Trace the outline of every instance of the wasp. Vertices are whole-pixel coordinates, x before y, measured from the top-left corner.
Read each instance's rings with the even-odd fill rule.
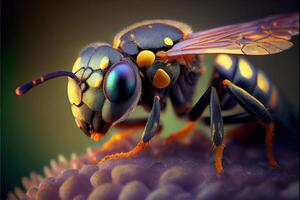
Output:
[[[209,122],[211,129],[211,140],[216,152],[215,157],[215,165],[217,173],[221,174],[223,170],[222,157],[225,145],[224,124],[247,123],[255,121],[259,121],[265,126],[267,159],[272,166],[276,168],[277,164],[272,152],[272,144],[274,121],[278,117],[275,113],[281,106],[281,99],[277,88],[269,79],[262,70],[256,68],[243,57],[238,57],[234,55],[269,55],[284,51],[292,47],[291,37],[298,34],[299,24],[298,12],[273,16],[249,22],[230,25],[194,33],[188,24],[170,20],[149,20],[134,24],[122,30],[114,37],[112,45],[101,43],[93,43],[84,48],[79,55],[71,71],[58,71],[44,75],[17,88],[16,95],[23,95],[31,89],[51,79],[59,77],[68,77],[68,96],[77,126],[88,136],[97,141],[103,137],[112,127],[116,126],[128,128],[143,125],[144,129],[140,142],[131,151],[107,156],[103,160],[117,158],[130,157],[146,147],[149,142],[159,131],[162,127],[160,120],[160,112],[165,109],[169,98],[177,116],[188,121],[186,126],[176,133],[168,137],[166,141],[171,142],[184,136],[190,132],[202,115],[204,110],[209,107]],[[206,91],[193,106],[192,100],[196,92],[196,86],[200,76],[204,73],[203,56],[207,54],[217,54],[211,81]],[[129,116],[139,104],[150,113],[148,118],[130,119]],[[235,114],[223,116],[221,111],[231,109],[238,104],[245,110]]]

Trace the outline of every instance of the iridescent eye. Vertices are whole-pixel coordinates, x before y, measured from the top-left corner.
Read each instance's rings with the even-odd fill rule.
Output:
[[[104,91],[107,98],[112,102],[116,103],[120,103],[125,101],[130,98],[133,93],[134,93],[136,86],[136,82],[137,82],[135,73],[131,66],[127,63],[122,62],[116,65],[109,71],[105,80],[104,87]]]

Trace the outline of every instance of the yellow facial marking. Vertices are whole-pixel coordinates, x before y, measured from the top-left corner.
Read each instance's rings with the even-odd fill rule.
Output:
[[[97,81],[96,81],[94,86],[97,88],[99,88],[100,87],[103,80],[103,77],[99,77]]]
[[[105,57],[103,57],[100,63],[99,67],[102,71],[106,69],[108,67],[109,63],[109,59],[106,55]]]
[[[262,73],[258,73],[257,80],[257,84],[259,88],[260,89],[265,93],[267,93],[269,90],[269,84],[267,80],[263,74]]]
[[[173,44],[173,42],[171,38],[167,37],[165,38],[164,39],[164,43],[169,46],[172,46]]]
[[[103,75],[98,71],[93,73],[92,74],[86,81],[89,86],[93,88],[99,88],[101,86],[103,79]]]
[[[277,89],[274,87],[273,87],[271,95],[270,102],[269,103],[272,108],[274,108],[278,103],[279,96],[278,93]]]
[[[73,66],[72,72],[74,73],[80,69],[81,57],[78,57],[75,62]]]
[[[138,66],[142,68],[144,67],[148,67],[152,65],[154,63],[155,59],[155,55],[152,51],[146,50],[144,50],[140,52],[137,56],[137,62]]]
[[[78,84],[77,83],[77,82],[70,78],[68,78],[68,82],[67,91],[69,100],[71,104],[79,105],[80,104],[82,99],[82,95],[81,90]]]
[[[241,58],[239,60],[239,69],[242,76],[248,79],[249,79],[253,76],[253,72],[249,63],[245,60]]]
[[[158,69],[155,74],[153,79],[152,84],[157,88],[161,89],[166,87],[170,84],[171,80],[168,74],[162,69]]]
[[[230,70],[233,64],[233,62],[230,56],[226,55],[219,55],[216,60],[216,64],[217,64],[227,70]]]

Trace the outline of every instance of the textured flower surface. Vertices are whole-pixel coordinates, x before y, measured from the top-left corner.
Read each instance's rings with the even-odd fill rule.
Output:
[[[87,149],[86,153],[80,156],[73,154],[68,162],[63,156],[58,156],[58,161],[51,160],[50,167],[44,167],[44,177],[32,173],[29,178],[22,179],[26,193],[17,187],[14,192],[8,195],[8,199],[20,199],[53,200],[57,199],[68,200],[112,200],[116,199],[123,200],[168,200],[172,199],[177,200],[239,199],[243,200],[252,199],[299,199],[299,156],[296,150],[292,150],[281,144],[276,144],[274,149],[281,168],[272,170],[266,161],[264,144],[248,145],[237,143],[229,143],[225,149],[223,162],[224,166],[224,172],[221,176],[217,175],[214,166],[210,142],[199,134],[194,135],[182,141],[166,145],[162,139],[155,139],[151,142],[150,147],[134,158],[115,159],[106,161],[102,164],[94,164],[95,156],[99,160],[108,154],[131,150],[137,142],[134,137],[120,138],[109,146],[92,149]]]

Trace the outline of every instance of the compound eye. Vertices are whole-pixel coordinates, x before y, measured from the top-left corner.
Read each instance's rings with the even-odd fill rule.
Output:
[[[126,62],[122,62],[118,64],[114,66],[113,66],[106,76],[104,83],[104,92],[106,97],[112,102],[116,103],[120,103],[124,102],[130,98],[134,92],[136,87],[137,82],[135,72],[133,68],[127,63]]]

